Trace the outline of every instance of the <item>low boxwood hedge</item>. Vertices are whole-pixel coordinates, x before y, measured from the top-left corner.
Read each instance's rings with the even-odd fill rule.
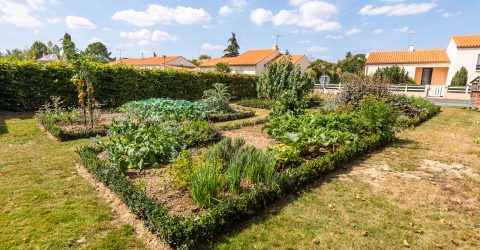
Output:
[[[49,133],[60,141],[66,141],[80,139],[85,138],[89,138],[97,136],[105,136],[107,131],[107,127],[97,128],[84,128],[72,130],[67,130],[63,128],[59,125],[54,123],[43,122],[42,120],[38,119],[41,126]]]
[[[314,182],[322,175],[333,170],[342,163],[381,147],[390,143],[392,139],[388,137],[382,137],[382,134],[374,134],[341,147],[334,151],[307,162],[295,168],[288,169],[280,174],[279,184],[276,188],[256,187],[249,192],[243,193],[234,201],[229,200],[216,204],[207,212],[185,218],[167,214],[167,210],[161,205],[154,202],[146,193],[129,182],[126,177],[115,168],[104,164],[97,156],[97,152],[89,147],[83,147],[78,150],[81,162],[96,179],[102,182],[119,195],[129,208],[140,218],[144,221],[146,226],[154,233],[160,236],[166,243],[175,248],[192,248],[202,244],[207,245],[211,244],[215,237],[220,235],[237,222],[245,220],[271,203],[278,200],[283,196],[302,190],[305,186]],[[433,116],[438,110],[426,116],[418,118],[418,122],[422,122]]]
[[[255,112],[256,111],[244,109],[246,110],[241,109],[243,110],[236,110],[236,112],[223,114],[209,114],[207,115],[207,119],[212,122],[223,122],[235,120],[244,119],[249,118],[255,116]]]

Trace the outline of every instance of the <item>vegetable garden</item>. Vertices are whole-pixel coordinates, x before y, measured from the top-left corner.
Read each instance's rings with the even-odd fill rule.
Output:
[[[354,86],[347,88],[336,100],[323,100],[320,107],[306,111],[310,91],[305,76],[286,61],[273,65],[270,72],[259,81],[259,97],[271,104],[271,112],[263,128],[265,135],[277,141],[277,145],[262,149],[250,145],[242,138],[222,138],[222,133],[211,121],[213,116],[222,117],[235,116],[243,110],[233,110],[229,103],[228,89],[221,85],[213,85],[212,89],[205,91],[202,100],[196,103],[179,100],[153,99],[128,103],[118,108],[120,116],[113,120],[107,133],[107,140],[95,139],[92,145],[78,150],[83,166],[116,193],[135,214],[145,222],[145,226],[174,248],[192,248],[199,245],[209,245],[228,228],[260,211],[270,204],[280,200],[288,194],[298,192],[324,174],[333,170],[340,164],[394,141],[396,130],[417,125],[436,114],[440,110],[429,102],[419,99],[398,97],[371,87],[375,91],[357,93]],[[361,84],[370,85],[376,84],[365,78]],[[328,101],[337,103],[326,108]]]

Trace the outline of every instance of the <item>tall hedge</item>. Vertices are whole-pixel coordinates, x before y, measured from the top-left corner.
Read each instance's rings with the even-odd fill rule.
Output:
[[[204,90],[211,88],[213,84],[218,82],[227,85],[233,99],[256,98],[256,85],[257,77],[250,75],[195,72],[155,69],[140,69],[132,67],[100,65],[95,68],[94,74],[96,79],[95,86],[95,95],[98,101],[108,107],[116,107],[129,101],[157,97],[177,99],[196,100],[201,98]],[[41,64],[31,61],[13,62],[0,59],[0,110],[21,111],[31,111],[36,110],[50,99],[50,96],[59,96],[64,100],[66,105],[75,105],[76,99],[76,91],[69,79],[74,75],[74,69],[69,65],[61,63],[55,63]]]

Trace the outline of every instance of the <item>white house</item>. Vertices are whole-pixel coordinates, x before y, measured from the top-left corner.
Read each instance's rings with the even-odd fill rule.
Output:
[[[202,63],[199,67],[200,67],[200,71],[206,72],[215,70],[216,65],[221,62],[228,64],[234,74],[235,73],[258,75],[264,72],[268,64],[274,62],[281,60],[285,56],[280,53],[279,49],[274,47],[273,49],[254,50],[250,50],[236,57],[216,58],[210,60]],[[310,63],[307,58],[303,55],[291,55],[291,60],[295,65],[299,65],[304,72]]]
[[[480,76],[480,34],[478,35],[456,35],[452,37],[448,45],[447,49],[425,50],[414,50],[413,45],[409,50],[401,51],[389,51],[371,52],[367,54],[367,58],[365,72],[370,75],[375,73],[378,68],[383,68],[396,65],[404,68],[417,84],[426,85],[450,85],[452,79],[456,72],[462,67],[466,67],[468,72],[468,82],[473,81],[476,77]]]

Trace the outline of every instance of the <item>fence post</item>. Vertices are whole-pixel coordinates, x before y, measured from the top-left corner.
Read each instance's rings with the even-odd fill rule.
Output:
[[[341,88],[341,83],[339,83],[338,86],[338,90],[342,89]]]
[[[428,94],[430,86],[431,85],[426,84],[425,87],[425,89],[424,94],[426,98],[428,98]]]
[[[468,95],[469,90],[469,86],[467,83],[465,93],[466,94]]]
[[[408,91],[408,84],[406,84],[405,87],[405,93],[409,92]]]

